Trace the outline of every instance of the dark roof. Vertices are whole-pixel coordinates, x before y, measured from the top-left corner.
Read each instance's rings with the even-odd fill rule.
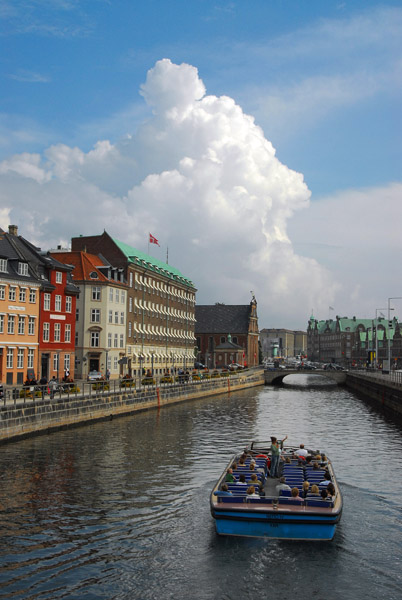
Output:
[[[206,333],[247,334],[249,329],[249,324],[251,309],[251,305],[234,305],[216,304],[214,305],[196,305],[195,310],[195,316],[196,320],[195,331],[196,334]]]

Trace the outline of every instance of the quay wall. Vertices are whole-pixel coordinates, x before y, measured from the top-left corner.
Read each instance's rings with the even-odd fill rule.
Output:
[[[149,388],[143,387],[135,389],[122,389],[117,392],[104,391],[97,393],[92,392],[91,396],[64,394],[51,400],[38,398],[17,401],[13,403],[4,403],[0,408],[0,444],[38,434],[42,434],[99,420],[106,420],[144,410],[163,407],[175,403],[215,395],[225,394],[235,391],[257,386],[264,385],[264,372],[262,368],[256,368],[244,373],[222,378],[176,385],[169,385]]]
[[[372,375],[364,373],[359,373],[347,372],[345,383],[347,387],[369,399],[374,405],[390,412],[397,416],[402,417],[402,388],[401,381],[397,379],[393,379],[388,375]]]

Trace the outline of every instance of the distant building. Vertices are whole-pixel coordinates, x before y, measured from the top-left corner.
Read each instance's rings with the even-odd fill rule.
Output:
[[[264,359],[287,358],[298,356],[302,357],[307,354],[307,336],[306,332],[297,330],[281,329],[269,329],[265,328],[260,331],[260,341],[262,353]]]
[[[257,366],[259,361],[258,346],[258,328],[257,305],[255,298],[247,305],[229,305],[218,303],[214,305],[197,305],[195,309],[196,322],[195,331],[198,353],[198,360],[210,368],[217,367],[236,362],[248,366]]]
[[[391,368],[402,368],[402,340],[401,325],[396,317],[390,321],[382,317],[371,319],[365,319],[341,317],[319,321],[311,316],[308,325],[307,333],[308,343],[308,359],[314,361],[328,363],[336,363],[346,367],[362,367],[371,366],[384,367],[386,361],[391,357]]]

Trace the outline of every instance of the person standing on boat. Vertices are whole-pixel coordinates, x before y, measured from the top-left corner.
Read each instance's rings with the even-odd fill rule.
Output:
[[[283,443],[287,438],[287,436],[282,440],[278,442],[277,437],[271,436],[271,459],[270,474],[271,478],[278,478],[278,469],[281,450]]]

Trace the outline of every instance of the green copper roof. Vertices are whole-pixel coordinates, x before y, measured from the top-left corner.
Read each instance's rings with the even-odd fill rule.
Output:
[[[177,282],[195,289],[193,282],[187,278],[176,268],[132,247],[114,238],[112,239],[115,243],[125,255],[127,257],[128,261],[139,266],[150,270],[172,279]]]

